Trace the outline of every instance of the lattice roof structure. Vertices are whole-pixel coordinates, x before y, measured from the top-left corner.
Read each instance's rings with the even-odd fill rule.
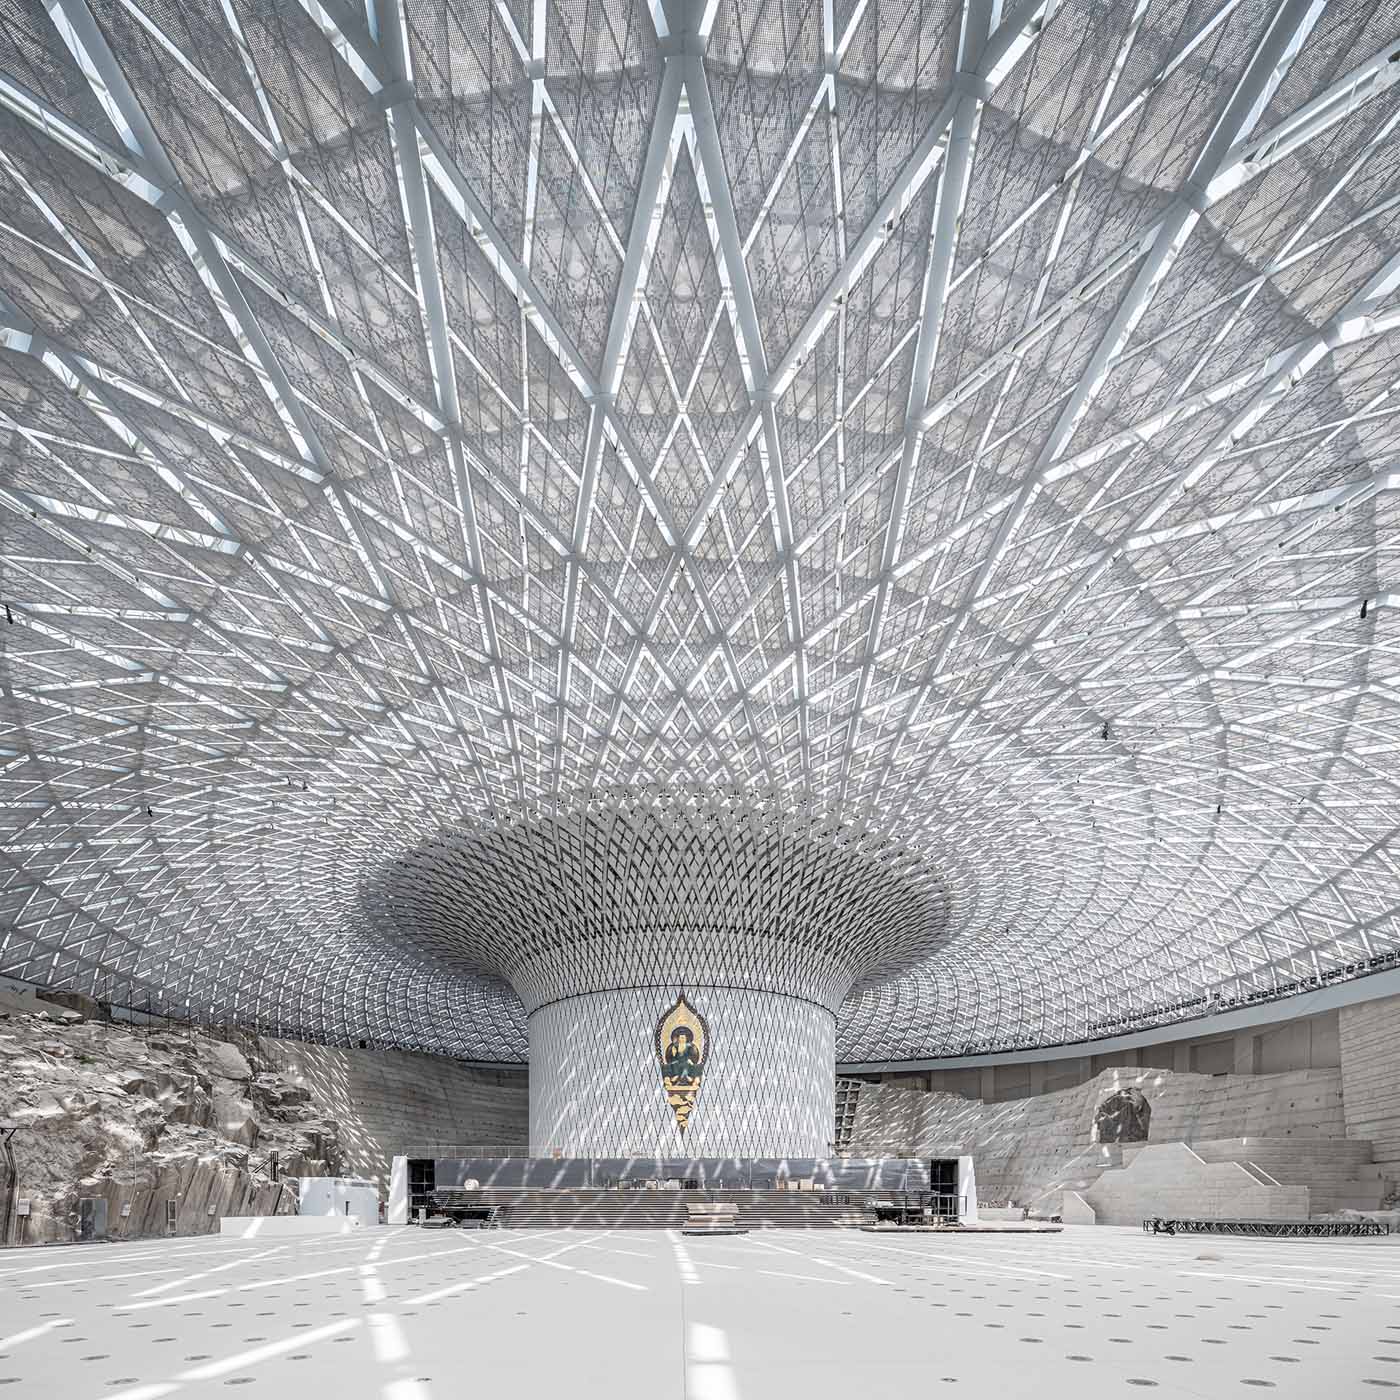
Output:
[[[377,921],[364,891],[448,826],[477,827],[573,792],[683,787],[786,795],[838,831],[877,825],[937,868],[950,896],[936,950],[856,987],[840,1010],[838,1052],[848,1062],[1064,1042],[1386,966],[1400,944],[1396,387],[1400,384],[1400,5],[1343,0],[696,0],[389,0],[0,0],[0,538],[2,589],[0,972],[176,1014],[500,1060],[524,1056],[523,1007],[504,981]]]

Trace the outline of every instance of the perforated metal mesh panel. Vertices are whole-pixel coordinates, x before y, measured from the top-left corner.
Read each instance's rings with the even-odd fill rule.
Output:
[[[823,1156],[832,1149],[834,1114],[834,1019],[824,1008],[789,996],[743,989],[688,986],[684,989],[707,1019],[714,1037],[683,1134],[664,1094],[652,1034],[658,1015],[672,1003],[680,987],[629,988],[589,994],[549,1004],[529,1018],[531,1150],[540,1154],[682,1157]]]

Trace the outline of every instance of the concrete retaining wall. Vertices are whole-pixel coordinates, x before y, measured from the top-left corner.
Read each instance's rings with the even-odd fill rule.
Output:
[[[63,1197],[27,1193],[21,1184],[20,1197],[29,1201],[30,1215],[15,1220],[10,1243],[21,1246],[79,1239],[80,1199],[87,1197],[107,1200],[107,1226],[104,1237],[113,1240],[136,1239],[168,1234],[185,1236],[217,1232],[220,1217],[289,1214],[296,1208],[292,1191],[255,1179],[237,1167],[202,1161],[164,1169],[149,1186],[135,1186],[112,1179],[85,1182]],[[166,1214],[169,1202],[176,1204],[173,1219]],[[124,1217],[121,1209],[130,1204],[131,1212]]]
[[[525,1068],[478,1069],[443,1057],[388,1050],[362,1050],[289,1041],[263,1040],[262,1047],[284,1073],[308,1087],[319,1111],[337,1123],[341,1148],[341,1171],[375,1180],[387,1193],[390,1159],[410,1144],[519,1146],[528,1142],[528,1076]]]
[[[1108,1069],[1142,1069],[1160,1065],[1179,1073],[1214,1074],[1271,1074],[1307,1069],[1336,1069],[1340,1066],[1339,1011],[1332,1009],[1313,1015],[1257,1025],[1241,1031],[1173,1040],[1117,1052],[1025,1063],[1000,1064],[940,1070],[886,1071],[869,1077],[883,1083],[1000,1103],[1081,1086]]]
[[[1033,1098],[997,1104],[870,1084],[861,1089],[850,1151],[862,1155],[975,1155],[982,1198],[990,1204],[1027,1204],[1051,1186],[1090,1185],[1100,1171],[1122,1160],[1117,1148],[1099,1148],[1094,1141],[1094,1113],[1100,1101],[1114,1090],[1133,1086],[1142,1092],[1151,1106],[1150,1142],[1168,1142],[1243,1137],[1341,1139],[1346,1135],[1339,1070],[1307,1070],[1275,1075],[1199,1075],[1152,1069],[1103,1071],[1088,1084]]]
[[[1126,1166],[1105,1172],[1091,1188],[1081,1194],[1100,1225],[1134,1225],[1151,1216],[1188,1217],[1212,1219],[1297,1220],[1309,1217],[1309,1192],[1307,1186],[1273,1184],[1237,1161],[1206,1162],[1182,1142],[1148,1146],[1137,1151]]]
[[[1348,1136],[1372,1141],[1375,1159],[1389,1179],[1400,1178],[1400,996],[1342,1008],[1340,1014],[1342,1072],[1345,1091],[1345,1114]]]

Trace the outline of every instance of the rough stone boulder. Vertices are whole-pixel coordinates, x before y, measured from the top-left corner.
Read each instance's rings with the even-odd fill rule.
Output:
[[[142,1072],[130,1072],[122,1077],[119,1087],[128,1095],[146,1097],[158,1105],[165,1119],[171,1122],[196,1124],[202,1126],[210,1126],[214,1109],[211,1095],[195,1074],[153,1070]]]
[[[32,989],[7,986],[0,986],[0,1020],[16,1015],[39,1016],[51,1021],[66,1025],[80,1023],[84,1019],[81,1013],[40,1000]]]
[[[251,1148],[257,1145],[261,1129],[252,1101],[242,1097],[216,1092],[213,1098],[213,1117],[212,1124],[224,1138]]]
[[[203,1046],[206,1052],[206,1058],[212,1072],[219,1077],[240,1081],[252,1080],[253,1070],[247,1059],[237,1047],[229,1043],[220,1041],[204,1041]]]
[[[311,1106],[311,1092],[303,1086],[293,1083],[280,1074],[264,1072],[259,1074],[247,1088],[259,1111],[271,1120],[287,1123],[304,1121],[315,1116]]]

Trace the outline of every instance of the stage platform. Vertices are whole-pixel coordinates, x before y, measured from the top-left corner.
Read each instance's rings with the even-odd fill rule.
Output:
[[[687,1223],[687,1209],[699,1203],[733,1206],[745,1228],[854,1228],[870,1221],[877,1206],[897,1202],[935,1219],[973,1221],[978,1215],[972,1158],[590,1158],[460,1155],[447,1148],[416,1147],[393,1159],[388,1215],[394,1224],[424,1222],[439,1214],[460,1219],[490,1211],[494,1224],[510,1228],[679,1228]]]

